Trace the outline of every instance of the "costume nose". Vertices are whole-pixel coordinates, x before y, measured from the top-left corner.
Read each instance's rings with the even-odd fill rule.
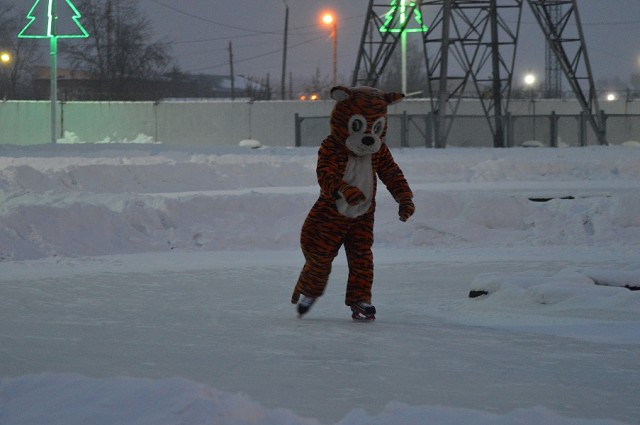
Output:
[[[367,136],[362,138],[362,143],[367,146],[370,146],[374,144],[375,143],[375,139],[374,138],[370,136]]]

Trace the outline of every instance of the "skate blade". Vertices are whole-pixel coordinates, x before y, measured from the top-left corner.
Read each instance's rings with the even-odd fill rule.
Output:
[[[367,322],[374,321],[375,319],[375,315],[368,315],[368,316],[360,314],[360,313],[355,312],[352,314],[352,318],[354,321],[363,322]]]

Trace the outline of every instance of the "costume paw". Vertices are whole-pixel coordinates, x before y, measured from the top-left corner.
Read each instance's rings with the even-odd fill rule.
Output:
[[[361,203],[367,199],[363,192],[359,189],[357,187],[345,184],[340,189],[340,191],[349,205],[355,206]]]
[[[415,210],[415,206],[411,200],[406,200],[408,201],[402,201],[399,205],[399,219],[404,222],[405,222],[414,214]]]

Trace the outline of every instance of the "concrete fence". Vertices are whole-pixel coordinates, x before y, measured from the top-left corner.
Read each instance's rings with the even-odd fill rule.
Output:
[[[66,102],[58,105],[58,137],[85,142],[120,141],[149,140],[170,144],[203,145],[237,145],[241,140],[254,139],[268,146],[317,146],[329,132],[328,119],[334,101],[208,101],[119,102]],[[512,101],[510,109],[510,145],[516,146],[535,139],[543,145],[592,145],[598,143],[590,128],[581,136],[585,124],[581,122],[579,105],[573,101],[540,100],[534,101]],[[22,145],[47,144],[50,140],[50,103],[45,101],[0,101],[0,143]],[[423,99],[405,101],[390,107],[389,129],[387,139],[390,146],[430,146],[429,131],[430,101]],[[479,102],[474,100],[464,100],[460,106],[447,142],[449,146],[492,146],[492,137]],[[640,139],[640,102],[627,102],[623,100],[603,104],[607,117],[607,136],[612,145]]]

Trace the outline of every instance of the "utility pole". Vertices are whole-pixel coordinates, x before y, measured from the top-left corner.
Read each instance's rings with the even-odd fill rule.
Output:
[[[287,49],[288,31],[289,11],[289,7],[287,1],[288,0],[284,0],[285,6],[285,15],[284,38],[283,55],[282,64],[281,87],[281,99],[283,100],[285,99],[286,71]]]
[[[230,40],[228,49],[229,53],[230,72],[231,88],[231,96],[232,100],[235,100],[235,84],[234,79],[235,81],[233,62],[233,58],[232,43]]]
[[[51,106],[50,127],[50,143],[55,144],[57,140],[57,120],[56,111],[58,102],[57,95],[57,52],[58,48],[57,37],[57,19],[56,4],[55,0],[52,0],[49,5],[50,19],[50,32],[51,36],[49,37],[50,45],[50,102]]]

